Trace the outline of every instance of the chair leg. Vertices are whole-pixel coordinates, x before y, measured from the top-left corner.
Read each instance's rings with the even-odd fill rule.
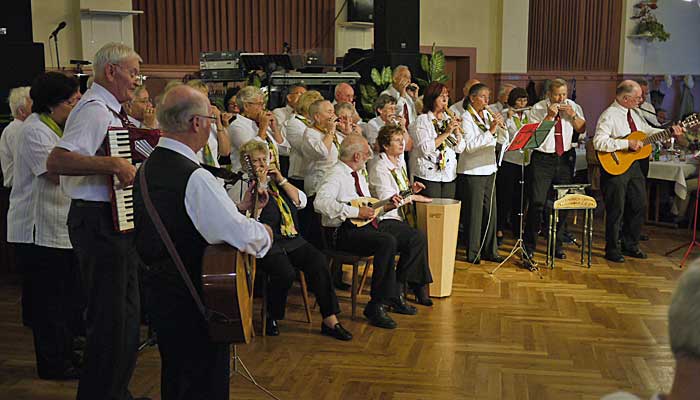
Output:
[[[267,307],[267,276],[263,275],[261,276],[262,286],[262,296],[261,319],[261,336],[264,337],[266,336],[266,329]]]
[[[353,265],[352,277],[351,300],[351,306],[352,310],[351,315],[351,319],[355,320],[356,314],[357,302],[358,276],[359,262],[355,262]]]
[[[310,325],[312,322],[311,315],[311,311],[309,305],[308,291],[307,284],[305,277],[305,274],[301,271],[299,271],[299,280],[301,287],[301,292],[306,314],[307,321]]]
[[[358,294],[361,294],[365,284],[367,277],[370,265],[369,261],[365,261],[365,265],[363,271],[361,282],[358,290]]]

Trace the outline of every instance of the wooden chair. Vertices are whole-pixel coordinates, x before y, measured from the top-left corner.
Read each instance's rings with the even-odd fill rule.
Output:
[[[369,256],[361,256],[347,252],[335,249],[332,243],[333,229],[323,227],[321,236],[322,240],[323,252],[327,256],[331,273],[338,268],[342,269],[342,265],[352,265],[352,272],[351,301],[351,318],[355,320],[357,305],[357,298],[363,287],[367,277],[367,274],[371,265],[373,257]],[[362,263],[363,269],[361,281],[359,283],[359,268]]]
[[[262,330],[262,337],[266,336],[265,326],[267,315],[267,294],[268,276],[263,270],[258,270],[257,273],[259,274],[261,282],[262,302],[261,312]],[[302,271],[298,271],[297,277],[300,284],[301,293],[304,305],[307,323],[312,324],[311,311],[308,294],[308,288],[304,273]]]

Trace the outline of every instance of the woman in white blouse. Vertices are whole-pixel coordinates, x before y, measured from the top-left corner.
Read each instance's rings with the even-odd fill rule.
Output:
[[[288,174],[289,179],[297,188],[304,188],[304,177],[307,171],[308,164],[303,155],[303,138],[305,130],[309,127],[313,126],[313,122],[309,114],[309,109],[312,104],[319,100],[323,100],[321,93],[315,90],[310,90],[303,93],[299,98],[295,106],[295,112],[284,124],[286,136],[290,146],[290,162]]]
[[[432,82],[425,90],[423,100],[423,112],[410,127],[410,133],[413,139],[414,147],[411,153],[411,170],[415,180],[424,184],[426,188],[423,193],[427,196],[433,198],[454,198],[457,161],[457,153],[464,151],[464,142],[461,135],[458,131],[459,123],[458,119],[451,119],[446,112],[449,102],[449,91],[442,83]]]
[[[377,141],[380,153],[369,164],[368,170],[370,191],[375,198],[384,199],[389,198],[403,191],[411,189],[415,194],[426,188],[421,182],[409,183],[405,162],[402,157],[404,150],[403,126],[386,125],[378,131]],[[419,252],[423,258],[418,267],[405,272],[405,276],[397,276],[397,280],[401,285],[406,284],[415,295],[417,303],[430,307],[433,303],[428,294],[427,285],[432,282],[427,256],[427,239],[421,231],[411,228],[415,235],[415,247],[425,246],[425,251]],[[408,224],[415,221],[411,201],[424,202],[432,201],[418,193],[404,199],[403,206],[388,212],[379,217],[382,224]]]
[[[502,163],[497,172],[496,187],[498,201],[497,206],[497,240],[500,246],[503,236],[503,232],[509,225],[514,237],[518,237],[520,227],[518,213],[520,208],[521,194],[519,182],[521,178],[521,166],[529,164],[529,151],[509,151],[505,153]],[[524,109],[528,103],[528,96],[525,89],[517,87],[511,90],[507,102],[508,108],[503,113],[508,134],[508,142],[511,142],[522,125],[529,123],[529,111]]]
[[[501,113],[492,115],[487,109],[490,94],[490,90],[485,84],[476,84],[470,88],[467,100],[465,100],[466,110],[462,117],[462,126],[464,133],[465,150],[459,161],[457,169],[459,182],[459,199],[462,203],[461,214],[465,240],[467,261],[476,264],[483,260],[499,262],[503,259],[497,254],[496,229],[496,204],[495,181],[497,168],[496,161],[497,128],[504,123]]]

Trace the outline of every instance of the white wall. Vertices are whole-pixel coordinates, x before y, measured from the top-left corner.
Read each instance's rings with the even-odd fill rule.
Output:
[[[626,0],[625,9],[623,13],[623,28],[621,42],[621,55],[619,72],[624,74],[663,75],[669,74],[673,75],[700,74],[700,8],[696,1],[690,2],[676,0],[658,1],[659,7],[654,12],[671,36],[667,42],[654,42],[650,43],[645,40],[627,38],[626,36],[634,33],[636,21],[629,18],[634,15],[634,5],[639,1],[635,0]]]

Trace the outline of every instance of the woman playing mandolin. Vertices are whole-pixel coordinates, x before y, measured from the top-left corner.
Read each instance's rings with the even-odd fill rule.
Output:
[[[276,167],[268,164],[268,148],[264,142],[252,140],[240,147],[241,165],[248,165],[247,156],[256,177],[239,208],[249,210],[253,204],[252,195],[257,191],[260,206],[259,221],[268,225],[272,228],[274,240],[271,250],[259,261],[258,266],[269,275],[268,298],[268,315],[265,324],[266,334],[272,336],[280,335],[277,321],[284,318],[288,291],[294,280],[298,270],[303,271],[318,301],[323,319],[321,333],[343,341],[352,340],[352,334],[341,325],[337,317],[340,309],[332,283],[325,256],[299,234],[299,224],[296,211],[305,208],[307,201],[306,195],[287,180]]]

